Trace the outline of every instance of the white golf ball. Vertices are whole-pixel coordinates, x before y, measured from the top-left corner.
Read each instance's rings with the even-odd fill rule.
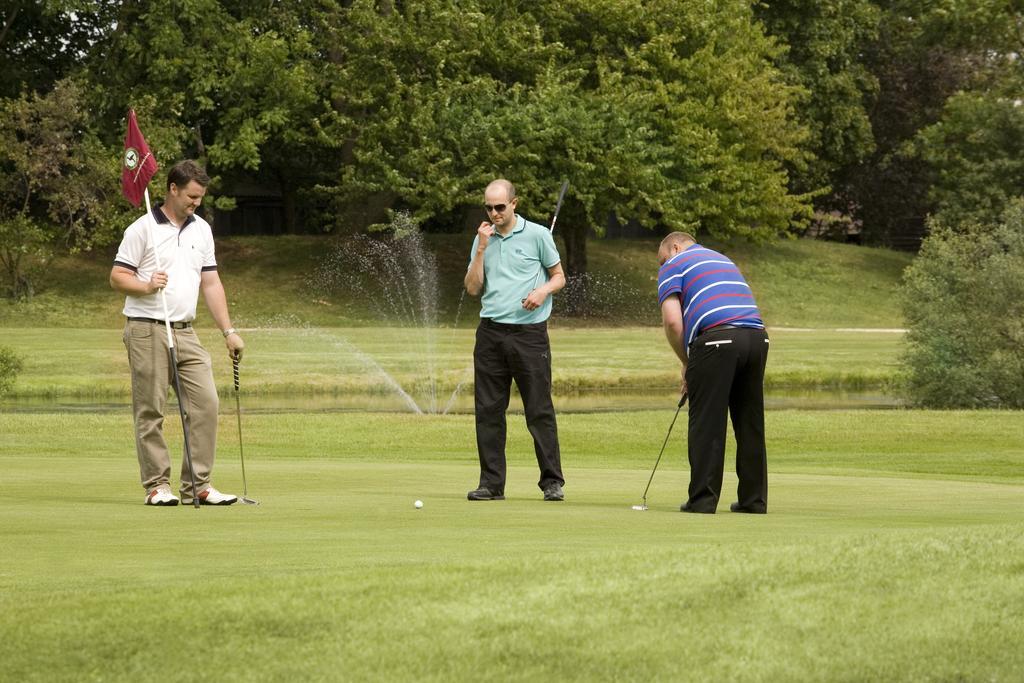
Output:
[[[414,507],[417,509],[421,509],[423,506],[423,502],[420,500],[416,500],[414,503]]]

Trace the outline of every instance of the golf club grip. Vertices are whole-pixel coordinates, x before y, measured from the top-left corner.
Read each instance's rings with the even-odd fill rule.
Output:
[[[678,403],[677,407],[681,408],[686,402],[689,394],[684,392],[681,397]],[[236,385],[237,383],[237,365],[236,367]]]
[[[232,359],[233,369],[234,390],[238,393],[240,384],[239,381],[239,361],[237,356]]]

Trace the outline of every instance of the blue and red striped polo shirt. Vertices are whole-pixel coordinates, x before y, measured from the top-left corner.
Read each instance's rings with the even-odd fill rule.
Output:
[[[750,288],[734,263],[723,255],[695,243],[666,261],[659,269],[658,278],[659,305],[672,295],[679,295],[683,309],[684,337],[686,347],[701,333],[719,325],[727,324],[738,327],[764,328],[764,324]]]

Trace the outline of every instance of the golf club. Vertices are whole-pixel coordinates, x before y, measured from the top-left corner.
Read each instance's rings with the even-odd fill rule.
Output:
[[[556,204],[556,207],[552,218],[549,230],[553,234],[557,220],[565,195],[569,186],[569,182],[566,178],[563,182],[561,186]],[[543,264],[540,264],[540,268],[536,277],[531,291],[536,288],[540,277],[544,270]],[[522,298],[521,303],[525,303],[526,298]]]
[[[648,510],[646,499],[648,491],[669,439],[676,420],[681,409],[686,402],[687,398],[687,394],[683,393],[678,403],[677,410],[668,430],[666,437],[651,474],[643,495],[643,502],[639,505],[633,505],[632,509],[638,511],[643,511]]]
[[[244,460],[244,453],[242,440],[240,402],[239,395],[240,391],[239,370],[239,359],[237,350],[233,355],[232,360],[233,368],[234,390],[238,428],[238,436],[240,455],[243,483],[243,495],[240,500],[243,504],[252,505],[259,505],[258,501],[251,499],[247,496],[247,484]]]
[[[196,491],[195,480],[191,454],[189,434],[189,417],[185,409],[178,368],[177,354],[168,326],[168,339],[173,375],[174,388],[177,399],[184,437],[184,448],[192,489],[192,503],[197,510],[200,506],[200,498]]]
[[[569,185],[569,182],[566,178],[561,186],[556,204],[555,212],[554,212],[550,227],[550,232],[553,233],[559,212]]]

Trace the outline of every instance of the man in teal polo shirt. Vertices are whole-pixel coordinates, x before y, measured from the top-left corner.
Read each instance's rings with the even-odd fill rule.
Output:
[[[527,426],[533,438],[540,474],[539,485],[547,502],[564,500],[556,418],[551,396],[551,355],[546,323],[552,308],[551,295],[566,284],[551,232],[542,226],[527,221],[515,213],[517,198],[514,186],[508,180],[498,179],[488,184],[484,196],[484,205],[491,222],[480,223],[473,245],[470,264],[464,283],[470,296],[483,295],[474,355],[476,436],[481,470],[479,486],[467,495],[470,501],[503,500],[506,477],[506,412],[510,399],[511,381],[515,381],[523,400]]]

